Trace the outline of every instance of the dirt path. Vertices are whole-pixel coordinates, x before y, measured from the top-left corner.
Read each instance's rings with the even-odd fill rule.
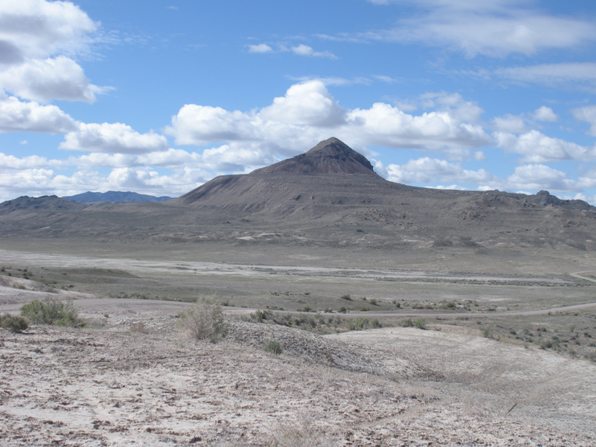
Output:
[[[575,277],[575,278],[587,281],[594,283],[596,283],[596,278],[592,277],[583,276],[582,274],[590,273],[594,273],[592,272],[573,272],[575,273],[570,273],[570,276]]]

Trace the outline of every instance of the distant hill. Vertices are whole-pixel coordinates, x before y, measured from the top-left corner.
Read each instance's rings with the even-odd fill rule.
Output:
[[[165,196],[160,196],[160,197],[127,191],[108,191],[104,193],[100,192],[91,192],[87,192],[71,196],[61,197],[64,199],[80,203],[88,204],[97,203],[134,203],[157,202],[163,202],[171,199],[171,197]]]
[[[582,250],[596,250],[596,208],[581,200],[562,200],[545,191],[530,195],[496,191],[461,191],[414,187],[388,181],[376,174],[370,161],[335,137],[320,143],[305,153],[244,175],[229,175],[217,177],[176,199],[155,203],[140,202],[130,203],[130,193],[106,193],[102,195],[103,203],[79,203],[54,197],[30,198],[24,197],[0,204],[0,237],[104,238],[108,240],[178,241],[183,242],[221,240],[249,243],[260,241],[271,243],[394,248],[407,247],[463,247],[472,249],[538,247],[550,248],[569,247]],[[120,203],[109,203],[111,194],[117,194]]]

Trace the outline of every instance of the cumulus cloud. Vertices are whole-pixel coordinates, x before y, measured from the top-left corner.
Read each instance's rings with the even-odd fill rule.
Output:
[[[344,119],[343,111],[329,93],[323,82],[317,80],[313,81],[296,84],[290,87],[284,96],[275,98],[272,105],[261,110],[258,116],[265,120],[293,124],[297,124],[321,127],[332,126],[342,123]]]
[[[185,104],[172,119],[172,123],[168,132],[174,135],[178,144],[189,145],[195,144],[200,145],[211,142],[235,140],[249,140],[254,138],[255,127],[253,123],[253,117],[248,113],[237,111],[229,111],[220,107],[205,106],[193,104]]]
[[[541,163],[546,161],[567,160],[588,160],[596,158],[596,149],[584,147],[575,143],[556,138],[550,137],[536,130],[531,130],[520,135],[516,135],[505,132],[495,132],[494,136],[498,146],[506,150],[521,154],[526,162]]]
[[[90,19],[88,15],[77,6],[67,1],[25,0],[4,2],[0,11],[0,40],[10,46],[12,52],[18,52],[20,59],[31,58],[44,58],[50,55],[61,53],[71,54],[81,51],[88,43],[89,35],[97,29],[98,25]]]
[[[133,153],[159,151],[167,148],[167,141],[164,136],[153,132],[144,133],[142,134],[137,132],[128,125],[121,123],[79,123],[77,129],[67,133],[64,140],[59,146],[64,149],[81,150],[96,152]]]
[[[41,105],[36,102],[24,102],[14,97],[2,97],[0,94],[0,132],[19,131],[44,132],[53,133],[61,133],[69,131],[76,127],[76,123],[71,117],[56,106],[52,105]]]
[[[483,169],[475,170],[464,169],[460,164],[449,162],[445,160],[425,157],[409,161],[403,165],[391,164],[386,167],[387,179],[394,182],[419,185],[437,185],[443,183],[455,182],[470,183],[487,182],[493,177]]]
[[[577,120],[588,123],[590,127],[590,134],[596,136],[596,106],[592,105],[593,106],[587,106],[579,108],[573,110],[573,115]]]
[[[22,98],[44,101],[55,99],[93,101],[103,89],[90,83],[81,67],[74,61],[73,56],[87,49],[93,34],[99,26],[90,19],[88,15],[77,6],[67,1],[53,2],[42,0],[5,1],[0,10],[0,88]]]
[[[516,190],[520,190],[530,192],[534,192],[540,190],[556,190],[561,191],[570,190],[574,186],[572,181],[568,178],[564,172],[542,164],[530,164],[516,167],[512,175],[508,177],[506,183],[509,188]]]
[[[418,115],[411,115],[394,106],[383,103],[374,103],[371,108],[351,110],[347,115],[349,130],[354,133],[355,137],[364,143],[397,147],[437,150],[481,146],[488,141],[487,136],[480,125],[460,121],[447,112],[428,112]]]
[[[525,121],[522,117],[515,115],[508,114],[506,115],[493,118],[493,127],[497,130],[502,132],[511,133],[521,133],[526,129],[526,125]]]
[[[87,79],[81,67],[73,60],[63,56],[39,60],[33,60],[26,63],[14,66],[0,72],[0,86],[20,97],[40,101],[48,101],[52,99],[94,101],[97,93],[102,93],[105,89],[92,84]]]
[[[534,119],[538,121],[549,122],[554,122],[558,120],[558,117],[554,111],[549,107],[545,106],[541,106],[534,111],[532,115]]]
[[[31,156],[21,157],[17,157],[13,155],[2,153],[0,151],[0,166],[5,169],[20,169],[43,168],[53,164],[58,165],[61,163],[56,160],[48,160],[47,158],[35,155]]]
[[[595,40],[592,22],[578,18],[557,16],[532,8],[528,2],[515,2],[511,0],[497,0],[489,2],[471,2],[455,0],[437,0],[403,1],[399,3],[412,3],[419,11],[416,17],[401,19],[396,28],[362,33],[359,37],[366,40],[382,40],[398,42],[414,41],[459,50],[469,57],[481,55],[495,57],[503,57],[512,54],[532,55],[542,50],[573,48]],[[388,0],[371,0],[377,4],[387,4],[395,2]]]
[[[473,121],[467,121],[461,118],[476,118],[479,114],[475,108],[464,102],[462,107],[458,107],[452,102],[449,106],[441,105],[442,111],[431,111],[416,115],[405,112],[396,106],[384,103],[375,103],[369,108],[343,109],[329,92],[321,80],[313,80],[292,85],[283,96],[275,98],[270,106],[248,112],[234,111],[207,106],[195,105],[184,105],[173,118],[168,132],[173,135],[179,144],[198,145],[235,141],[256,142],[273,150],[284,148],[298,151],[332,135],[342,138],[361,149],[373,145],[379,145],[436,150],[457,150],[484,145],[490,139],[481,126]]]
[[[432,109],[449,112],[451,115],[460,120],[473,122],[479,120],[483,111],[478,105],[470,101],[466,101],[459,93],[441,92],[430,92],[422,95],[421,98],[422,106],[426,109]]]

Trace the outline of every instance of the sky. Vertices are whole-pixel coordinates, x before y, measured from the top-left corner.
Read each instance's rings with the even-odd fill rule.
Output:
[[[373,161],[376,172],[391,181],[426,187],[535,193],[543,189],[564,198],[577,198],[596,204],[596,2],[585,0],[554,1],[524,0],[286,0],[82,0],[76,1],[0,0],[0,201],[24,195],[69,195],[87,191],[118,190],[172,196],[183,194],[220,174],[241,174],[308,150],[320,140],[335,136]]]

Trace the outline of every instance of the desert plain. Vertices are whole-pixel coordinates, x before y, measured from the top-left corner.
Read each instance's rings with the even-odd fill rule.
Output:
[[[596,444],[596,265],[593,251],[532,249],[481,250],[471,247],[383,248],[303,246],[240,240],[197,243],[147,243],[109,244],[91,241],[6,238],[0,244],[0,313],[18,314],[23,303],[50,298],[71,301],[86,324],[80,328],[32,325],[23,333],[0,332],[0,438],[6,446],[52,445],[91,446],[133,445],[376,446],[590,446]],[[191,338],[180,325],[182,315],[197,302],[219,303],[225,315],[226,335],[216,343]],[[266,348],[274,341],[280,351]]]

